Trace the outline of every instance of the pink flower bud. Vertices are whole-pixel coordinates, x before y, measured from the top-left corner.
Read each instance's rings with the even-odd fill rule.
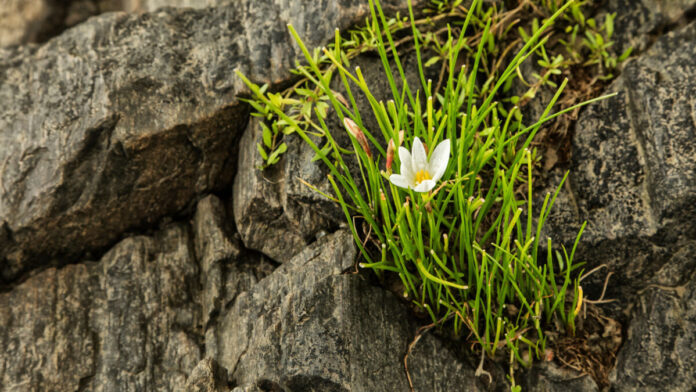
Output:
[[[349,103],[347,101],[344,96],[340,93],[332,90],[332,92],[339,102],[340,102],[347,107],[350,107]]]
[[[356,123],[349,118],[345,117],[343,122],[347,130],[357,141],[365,152],[368,157],[372,158],[371,150],[370,150],[367,139]]]
[[[398,134],[398,145],[396,145],[393,138],[389,140],[387,151],[386,162],[386,168],[388,173],[391,173],[391,170],[395,153],[398,146],[400,147],[403,142],[404,138],[404,132],[402,129]]]
[[[348,132],[355,138],[357,139],[357,135],[362,132],[359,128],[355,122],[348,117],[344,117],[343,123]]]
[[[387,150],[386,155],[386,169],[388,173],[391,173],[391,169],[394,157],[394,154],[396,149],[395,144],[393,139],[390,139],[389,141]]]

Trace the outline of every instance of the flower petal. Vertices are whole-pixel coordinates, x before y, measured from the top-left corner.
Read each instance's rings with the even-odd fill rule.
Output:
[[[429,164],[429,171],[432,176],[432,180],[437,181],[441,178],[445,171],[448,165],[450,152],[450,140],[446,138],[443,142],[439,143],[433,152]]]
[[[412,167],[412,158],[410,152],[404,147],[399,147],[399,157],[401,166],[400,167],[400,174],[406,178],[409,182],[413,182],[414,174]]]
[[[421,182],[418,185],[412,189],[415,191],[418,192],[427,192],[431,190],[435,187],[436,183],[436,181],[432,180],[425,180]]]
[[[418,173],[419,171],[427,169],[427,157],[424,146],[418,137],[415,137],[412,148],[412,169],[414,173]]]
[[[408,189],[411,184],[408,180],[407,178],[402,175],[397,174],[393,174],[389,177],[389,181],[396,186],[403,188]]]

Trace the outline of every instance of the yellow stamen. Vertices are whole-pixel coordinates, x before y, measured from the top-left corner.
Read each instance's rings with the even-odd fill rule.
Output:
[[[416,173],[415,178],[415,184],[417,185],[426,180],[428,180],[432,179],[432,177],[430,173],[426,170],[421,170]]]

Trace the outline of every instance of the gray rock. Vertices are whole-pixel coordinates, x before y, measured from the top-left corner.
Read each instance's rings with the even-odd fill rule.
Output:
[[[255,383],[251,383],[253,384],[246,384],[242,386],[238,386],[233,389],[232,388],[232,392],[261,392],[268,391],[268,389],[261,389],[261,387]]]
[[[618,55],[630,47],[634,47],[634,53],[641,52],[648,48],[662,32],[685,20],[696,5],[696,0],[608,0],[600,7],[604,11],[617,14],[614,24],[615,32],[612,40],[616,44],[610,49]],[[603,16],[598,21],[603,22]]]
[[[258,118],[252,118],[246,131],[240,143],[238,169],[234,182],[233,203],[235,222],[244,243],[247,248],[255,249],[280,262],[287,260],[305,246],[306,242],[298,228],[290,222],[284,214],[282,190],[285,180],[279,176],[283,173],[274,166],[270,170],[260,171],[263,161],[257,150],[256,144],[261,140],[261,129]]]
[[[470,346],[464,342],[448,342],[437,336],[435,332],[428,332],[421,337],[413,347],[408,359],[408,367],[414,391],[439,391],[443,392],[456,391],[510,391],[510,386],[507,381],[505,369],[499,363],[488,361],[484,363],[483,370],[491,375],[490,380],[485,374],[479,377],[475,376],[478,365],[478,359],[472,358],[472,353],[468,351]],[[386,384],[381,386],[383,391],[400,390],[396,388],[392,389]],[[409,333],[409,339],[413,334],[414,328]],[[401,382],[397,381],[394,385],[401,386]],[[408,390],[408,384],[406,383],[403,390]],[[393,362],[389,366],[396,366]]]
[[[238,257],[240,253],[240,249],[237,243],[233,242],[227,226],[225,210],[220,200],[214,196],[207,196],[198,203],[196,212],[193,219],[194,240],[196,255],[201,271],[200,275],[202,291],[203,325],[206,325],[214,312],[219,311],[224,295],[223,281],[225,273],[225,263]]]
[[[214,264],[212,268],[202,271],[199,281],[204,282],[200,296],[200,302],[202,306],[202,324],[205,328],[204,342],[206,355],[217,359],[219,352],[219,334],[217,326],[219,315],[231,306],[240,294],[250,290],[260,281],[276,269],[276,264],[261,254],[244,249],[236,260],[227,260]]]
[[[124,231],[147,226],[186,207],[195,197],[230,185],[236,160],[233,148],[247,122],[248,109],[235,98],[247,90],[233,72],[237,68],[259,83],[280,83],[288,80],[298,51],[291,41],[286,25],[292,22],[309,47],[319,46],[334,36],[334,28],[345,28],[365,17],[369,9],[365,2],[332,0],[325,3],[312,2],[305,4],[249,0],[203,9],[168,9],[144,15],[104,14],[65,32],[41,47],[18,47],[0,50],[0,172],[0,225],[6,226],[12,240],[0,252],[0,277],[7,281],[30,268],[56,258],[64,260],[87,251],[99,251],[114,243]],[[384,1],[387,10],[404,9],[406,0]]]
[[[133,237],[120,242],[97,263],[89,262],[67,266],[61,269],[50,268],[35,275],[8,292],[0,294],[0,339],[0,384],[7,391],[55,390],[130,391],[155,390],[183,390],[187,376],[201,357],[199,308],[194,303],[198,270],[190,244],[190,233],[186,226],[175,225],[163,230],[153,237]]]
[[[218,352],[215,328],[218,314],[243,291],[247,291],[276,268],[261,255],[239,248],[221,203],[215,196],[207,196],[199,202],[191,224],[173,223],[149,236],[130,237],[120,242],[97,262],[84,262],[59,269],[51,268],[39,272],[0,295],[0,344],[5,348],[0,354],[0,384],[10,391],[41,390],[227,390],[227,371],[220,368],[214,360]]]
[[[179,7],[202,8],[220,5],[222,3],[228,3],[236,0],[121,0],[122,4],[123,10],[127,12],[149,12],[166,7]]]
[[[279,163],[265,170],[259,170],[263,163],[255,145],[261,141],[261,129],[258,118],[252,118],[240,144],[238,168],[234,183],[233,207],[236,225],[241,235],[245,247],[257,250],[277,261],[284,262],[289,260],[322,232],[336,226],[341,219],[345,219],[339,207],[310,189],[305,189],[299,178],[316,186],[323,191],[334,194],[325,177],[327,173],[321,162],[311,162],[314,153],[309,146],[296,136],[286,137],[285,141],[289,149]]]
[[[615,273],[611,287],[630,287],[640,290],[685,239],[696,237],[696,128],[692,120],[692,98],[696,92],[696,86],[691,81],[696,74],[693,57],[696,53],[696,25],[692,24],[686,28],[666,35],[640,58],[628,63],[622,74],[609,88],[619,95],[588,107],[578,121],[573,142],[573,155],[570,171],[570,187],[566,188],[549,223],[548,232],[566,243],[571,243],[582,221],[587,220],[588,224],[579,249],[579,259],[590,261],[588,269],[604,263]],[[603,281],[601,274],[595,274],[595,284]]]
[[[229,391],[226,380],[227,378],[226,371],[220,367],[213,358],[208,358],[199,362],[197,366],[192,371],[186,383],[185,391],[190,392],[224,392]]]
[[[207,357],[216,358],[218,354],[217,333],[215,329],[215,323],[219,313],[241,293],[249,290],[261,280],[272,272],[276,268],[267,258],[260,254],[241,248],[239,243],[238,234],[234,234],[230,226],[232,222],[227,220],[226,212],[221,202],[217,197],[210,195],[199,201],[192,222],[195,252],[200,270],[199,278],[200,288],[196,302],[201,304],[201,323],[205,331],[204,343]]]
[[[392,294],[368,284],[358,275],[341,275],[341,271],[352,265],[355,252],[351,236],[342,230],[319,240],[285,263],[251,290],[238,296],[233,305],[222,316],[218,327],[220,345],[219,362],[230,371],[231,380],[242,390],[254,390],[254,385],[264,390],[303,391],[389,391],[409,389],[402,360],[416,327],[405,306]],[[486,390],[473,375],[475,367],[459,361],[455,354],[436,338],[429,336],[417,345],[411,356],[409,368],[417,390]]]
[[[681,250],[658,272],[656,282],[645,289],[640,295],[634,309],[632,322],[628,329],[628,336],[619,354],[616,367],[610,377],[615,391],[692,391],[696,381],[694,370],[696,366],[696,276],[693,262],[696,258],[696,243],[692,242]]]
[[[547,392],[598,392],[599,388],[590,376],[586,374],[581,374],[573,370],[562,367],[553,362],[545,362],[541,363],[537,363],[528,371],[521,384],[524,391]]]
[[[566,244],[572,243],[581,222],[587,219],[588,225],[578,248],[577,261],[587,261],[586,271],[603,264],[609,269],[593,275],[582,283],[590,300],[598,298],[607,271],[613,272],[606,296],[618,301],[605,306],[611,316],[629,322],[629,335],[619,356],[613,386],[619,390],[687,390],[686,385],[693,385],[694,319],[688,310],[690,285],[679,301],[668,293],[647,288],[654,284],[670,287],[687,284],[674,277],[689,276],[694,264],[693,241],[696,236],[696,126],[693,121],[693,98],[696,94],[694,57],[696,53],[696,24],[692,23],[661,38],[639,58],[627,63],[622,74],[610,87],[618,96],[586,108],[578,122],[573,142],[573,156],[569,175],[570,186],[565,188],[546,230]],[[641,299],[634,312],[627,312],[639,295]]]
[[[14,45],[33,41],[41,29],[42,24],[50,13],[50,7],[46,0],[5,0],[0,5],[0,18],[3,22],[0,26],[0,47]]]

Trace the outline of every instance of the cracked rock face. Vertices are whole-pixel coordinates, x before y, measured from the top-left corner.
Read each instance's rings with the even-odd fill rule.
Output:
[[[578,121],[573,144],[573,157],[569,175],[570,185],[563,192],[547,229],[557,238],[572,242],[582,220],[587,220],[588,225],[578,248],[578,259],[588,262],[587,270],[604,264],[612,273],[607,297],[619,300],[608,306],[615,316],[628,322],[628,335],[619,354],[613,380],[616,390],[688,390],[687,384],[693,386],[694,347],[693,336],[696,320],[691,313],[694,281],[694,261],[693,240],[696,236],[696,126],[694,120],[694,105],[696,69],[693,59],[696,54],[696,24],[692,23],[660,38],[648,51],[626,65],[621,75],[610,87],[618,96],[588,107]],[[595,274],[584,283],[592,299],[597,299],[607,271]]]
[[[290,259],[325,230],[336,226],[341,216],[335,205],[312,191],[303,189],[304,185],[298,183],[300,178],[313,184],[328,182],[325,179],[326,172],[315,163],[310,161],[314,153],[303,141],[296,137],[288,137],[284,139],[288,147],[288,151],[278,164],[263,171],[259,170],[263,163],[256,146],[261,140],[261,129],[258,118],[254,117],[250,120],[249,125],[240,143],[238,170],[234,182],[233,207],[236,225],[246,247],[260,251],[277,261],[284,262]],[[323,185],[323,191],[333,192],[327,188],[328,183]]]
[[[629,47],[633,47],[633,53],[641,52],[648,48],[652,40],[665,30],[676,24],[683,23],[688,17],[688,13],[694,11],[696,6],[696,0],[608,0],[601,6],[604,11],[617,14],[615,21],[615,32],[613,40],[617,44],[610,50],[619,55]]]
[[[177,7],[200,8],[215,6],[226,2],[228,3],[235,0],[121,0],[123,4],[123,10],[130,12],[149,12],[166,7]]]
[[[193,370],[186,383],[185,390],[188,392],[219,392],[228,391],[227,382],[227,376],[224,368],[221,368],[213,358],[208,358],[201,361]]]
[[[523,390],[527,391],[546,392],[559,392],[563,391],[568,392],[599,392],[599,388],[589,375],[585,374],[579,374],[571,369],[560,366],[554,363],[545,362],[532,367],[522,380]]]
[[[345,28],[365,16],[368,9],[364,2],[334,0],[291,5],[280,1],[246,1],[201,9],[167,9],[145,15],[107,14],[89,20],[39,47],[33,46],[0,49],[0,176],[0,281],[9,281],[25,271],[54,259],[65,260],[112,245],[124,231],[150,226],[163,217],[183,210],[196,196],[227,187],[233,178],[236,159],[234,147],[247,123],[248,109],[238,103],[237,94],[246,91],[233,71],[238,68],[259,83],[280,83],[288,80],[297,53],[285,26],[292,22],[311,47],[322,44],[334,35],[334,28]],[[404,7],[405,1],[384,2],[387,8]]]
[[[137,391],[159,388],[181,391],[188,374],[203,354],[195,334],[200,317],[193,299],[198,270],[189,242],[188,227],[176,225],[159,232],[155,237],[132,237],[121,242],[97,262],[87,262],[58,269],[51,268],[35,275],[10,292],[0,295],[0,343],[4,349],[0,355],[0,382],[8,391],[49,390]]]
[[[402,359],[417,326],[410,318],[405,306],[392,294],[368,284],[360,276],[340,273],[351,267],[356,252],[351,235],[343,230],[322,238],[302,251],[249,291],[239,295],[233,305],[223,312],[217,326],[220,364],[228,369],[237,391],[254,391],[259,386],[264,390],[301,391],[382,391],[408,390]],[[463,390],[482,391],[487,389],[474,375],[475,361],[461,360],[456,353],[429,334],[416,347],[410,356],[409,367],[416,390],[441,391]]]
[[[674,255],[658,272],[654,281],[640,293],[633,310],[633,320],[628,329],[628,338],[618,355],[617,366],[610,377],[616,391],[629,391],[633,390],[650,391],[691,391],[696,383],[696,376],[693,371],[696,366],[696,289],[696,242],[692,241]]]
[[[87,261],[58,269],[50,268],[37,273],[10,291],[0,294],[0,338],[0,383],[7,391],[52,390],[134,391],[151,390],[227,390],[227,373],[214,362],[215,353],[206,347],[206,324],[220,312],[221,306],[252,286],[271,271],[263,270],[265,264],[252,254],[241,252],[227,226],[227,220],[219,199],[210,196],[200,201],[192,224],[173,223],[149,236],[129,237],[120,242],[97,262]]]
[[[693,97],[696,93],[696,86],[691,82],[696,73],[692,59],[696,50],[696,25],[692,24],[662,38],[644,55],[626,65],[622,74],[609,89],[619,95],[591,106],[580,116],[573,142],[573,155],[569,179],[573,195],[566,193],[555,217],[550,223],[550,230],[566,241],[573,240],[580,222],[588,220],[587,229],[583,235],[581,257],[592,262],[592,266],[606,263],[621,282],[634,287],[642,285],[665,263],[666,257],[680,246],[681,242],[696,235],[696,128],[693,121]]]

